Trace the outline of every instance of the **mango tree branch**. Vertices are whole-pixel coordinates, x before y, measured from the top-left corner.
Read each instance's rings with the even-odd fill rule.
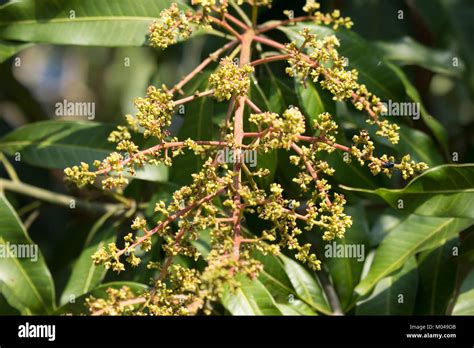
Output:
[[[120,162],[120,166],[124,167],[123,166],[137,158],[144,155],[150,155],[154,153],[163,149],[181,148],[186,146],[186,144],[184,141],[172,142],[163,143],[159,144],[147,149],[138,152],[132,156],[125,159]],[[195,144],[203,146],[228,146],[230,143],[219,141],[194,141]],[[108,173],[113,170],[112,166],[108,166],[110,167],[103,168],[93,173],[99,175],[103,175]]]
[[[297,144],[293,142],[291,145],[292,149],[301,157],[306,167],[308,172],[314,181],[317,188],[321,193],[325,195],[325,199],[328,206],[331,206],[332,204],[326,191],[321,185],[318,178],[317,172],[313,167],[309,161],[307,160],[306,156],[303,151]]]
[[[274,56],[270,56],[253,61],[249,64],[252,66],[257,66],[259,65],[277,61],[282,61],[286,60],[292,56],[289,55],[272,55]]]
[[[241,186],[242,174],[242,156],[241,149],[244,132],[244,121],[243,119],[247,96],[242,96],[237,99],[237,108],[234,117],[234,142],[236,146],[235,150],[236,158],[236,162],[234,166],[235,177],[234,178],[234,212],[233,210],[234,225],[233,229],[234,235],[233,257],[237,260],[239,259],[241,238],[241,213],[242,215],[241,198],[239,191]],[[254,36],[254,31],[250,29],[244,33],[241,39],[241,48],[239,64],[242,67],[249,63],[251,58],[251,48]]]
[[[216,18],[212,16],[209,16],[209,17],[211,21],[212,22],[220,26],[225,29],[234,36],[241,41],[242,41],[242,39],[241,34],[240,34],[226,22]]]
[[[42,201],[66,207],[71,207],[72,202],[78,209],[93,213],[102,214],[112,212],[118,214],[126,210],[128,207],[122,204],[100,203],[84,201],[75,197],[53,192],[40,188],[21,182],[12,181],[0,178],[0,190],[2,189],[24,195],[35,198]]]
[[[4,154],[0,152],[0,160],[2,163],[7,173],[13,181],[17,182],[21,181],[20,180],[13,166],[12,165],[5,156]]]
[[[249,28],[252,27],[252,23],[250,19],[245,12],[240,6],[236,4],[234,0],[231,0],[229,1],[231,5],[243,21]]]
[[[214,90],[211,90],[213,89],[202,92],[198,92],[191,96],[180,99],[173,102],[175,106],[185,104],[195,100],[199,98],[204,97],[210,96],[214,94]]]
[[[228,13],[226,13],[225,12],[224,17],[235,24],[241,28],[241,29],[246,30],[250,29],[250,26],[247,25],[235,17]]]
[[[146,233],[127,248],[122,249],[116,253],[116,256],[119,257],[127,252],[127,250],[132,249],[143,243],[146,240],[159,231],[167,227],[170,223],[184,215],[192,210],[196,207],[208,202],[218,196],[225,192],[226,188],[227,187],[223,187],[212,194],[206,196],[169,216],[169,217],[159,224],[154,228]]]

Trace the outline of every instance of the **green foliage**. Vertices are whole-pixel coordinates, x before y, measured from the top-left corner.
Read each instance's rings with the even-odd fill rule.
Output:
[[[87,53],[105,64],[88,72],[92,76],[105,69],[109,78],[88,81],[99,102],[105,92],[118,110],[128,113],[126,127],[96,121],[50,120],[15,126],[37,118],[31,115],[0,124],[0,161],[10,179],[0,178],[0,245],[41,246],[36,263],[20,257],[0,257],[0,314],[186,315],[191,314],[234,315],[474,315],[473,225],[474,221],[474,170],[471,144],[452,128],[453,123],[469,132],[471,121],[460,114],[472,105],[473,78],[471,33],[470,6],[464,1],[417,1],[415,6],[431,31],[438,36],[442,45],[435,49],[400,30],[395,37],[381,30],[377,41],[368,41],[363,34],[371,23],[354,23],[336,13],[320,12],[311,1],[304,9],[312,18],[258,24],[257,33],[245,31],[233,21],[221,22],[223,12],[238,16],[231,7],[212,8],[198,0],[193,8],[180,1],[134,0],[77,0],[51,1],[27,0],[0,6],[0,75],[15,61],[11,57],[39,48],[37,44],[69,46],[129,47],[101,52],[97,47]],[[463,96],[448,107],[449,123],[427,87],[420,83],[415,66],[424,68],[452,87],[451,94]],[[212,163],[221,148],[258,151],[256,167]],[[380,102],[418,102],[421,119],[382,117]],[[58,220],[55,226],[67,238],[57,244],[42,223],[34,223],[37,214],[47,220]],[[40,105],[41,92],[21,96],[20,110],[31,110]],[[345,251],[360,247],[363,255],[332,255],[326,251],[338,247]],[[68,166],[67,177],[85,188],[80,191],[63,184],[60,172]],[[280,16],[281,4],[274,3],[275,10],[258,1],[269,17]],[[50,205],[38,209],[38,200],[63,206],[64,221]],[[123,67],[129,58],[137,59],[140,72]],[[465,143],[463,160],[455,159],[461,143]],[[205,33],[220,36],[219,40],[196,37]],[[10,71],[5,83],[19,84]],[[236,40],[215,51],[221,40]],[[243,13],[252,11],[248,1],[243,1]],[[206,64],[193,72],[201,56]],[[176,76],[192,71],[183,81]],[[66,52],[87,52],[78,47]],[[345,6],[357,9],[359,2]],[[432,168],[411,179],[426,167]],[[124,273],[107,272],[108,267]],[[468,6],[464,15],[460,4]]]
[[[0,192],[0,244],[2,247],[3,254],[0,260],[0,282],[2,289],[2,293],[5,297],[8,303],[25,314],[40,314],[51,313],[55,306],[55,291],[52,276],[36,244],[31,240],[17,214],[4,195]],[[10,250],[14,252],[11,247],[22,245],[29,250],[29,257],[20,258],[18,254],[7,255],[5,250]]]

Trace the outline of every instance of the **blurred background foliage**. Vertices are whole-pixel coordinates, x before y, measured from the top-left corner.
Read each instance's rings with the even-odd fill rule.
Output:
[[[392,66],[407,79],[405,84],[395,82],[396,100],[420,100],[424,106],[426,115],[432,115],[442,126],[441,135],[434,134],[438,128],[429,126],[429,121],[395,120],[402,125],[403,138],[395,154],[411,153],[415,159],[426,161],[432,166],[448,163],[474,163],[474,42],[471,35],[474,30],[474,2],[467,0],[354,0],[350,1],[329,0],[321,2],[324,10],[340,9],[343,16],[350,16],[355,24],[352,30],[367,41],[344,50],[344,39],[341,51],[356,65],[372,64],[375,55]],[[148,85],[173,84],[225,41],[217,36],[198,36],[192,40],[171,47],[164,52],[146,47],[94,47],[61,45],[4,43],[0,50],[0,138],[17,128],[34,122],[59,119],[55,114],[55,104],[64,100],[96,103],[96,122],[111,124],[121,123],[125,114],[134,113],[133,99],[144,95]],[[379,283],[371,297],[355,309],[353,292],[363,271],[362,264],[343,265],[337,260],[327,260],[326,266],[345,312],[361,314],[446,314],[450,297],[461,284],[473,261],[473,244],[472,231],[468,229],[461,233],[463,261],[458,268],[449,256],[450,246],[460,244],[458,236],[451,234],[441,243],[403,262],[402,271],[388,275]],[[27,221],[29,234],[40,247],[53,278],[57,294],[62,293],[69,279],[74,262],[82,252],[90,231],[99,216],[40,202],[22,195],[7,192],[7,197],[23,221]],[[348,133],[340,135],[348,138],[364,125],[363,119],[353,108],[331,101],[327,93],[314,86],[299,93],[292,80],[284,75],[284,65],[274,64],[271,72],[260,68],[257,73],[261,85],[251,87],[256,100],[271,105],[273,111],[281,111],[285,106],[299,104],[310,114],[326,109],[335,114]],[[403,222],[421,228],[430,224],[398,212],[372,196],[366,196],[362,204],[359,195],[347,192],[355,225],[347,234],[347,243],[361,243],[374,249]],[[178,160],[169,173],[160,172],[158,180],[135,181],[127,188],[126,195],[144,202],[167,198],[178,185],[186,182],[199,163],[191,164],[189,156]],[[64,185],[61,168],[53,169],[10,160],[23,182],[57,192],[104,200],[98,191],[80,191]],[[210,105],[190,105],[185,114],[199,114],[199,124],[178,114],[172,126],[172,133],[207,138],[217,132],[216,126],[225,114],[225,107],[211,101]],[[356,172],[344,165],[341,158],[332,163],[338,170],[334,183],[360,188],[401,187],[405,185],[398,176],[391,180],[375,178],[355,164]],[[259,165],[273,167],[272,174],[277,181],[291,188],[292,171],[287,159],[277,154],[259,158]],[[397,308],[390,309],[391,298],[386,296],[387,286],[410,287],[415,290],[407,297],[411,307],[408,311],[399,312]],[[291,6],[297,16],[305,1],[275,1],[272,8],[261,11],[260,21],[284,18],[283,11]],[[124,280],[147,283],[152,274],[144,268],[137,272],[125,272],[119,276],[108,273],[104,282]],[[441,271],[452,278],[448,287],[430,278],[431,267],[436,262],[440,263]],[[440,286],[440,303],[437,308],[423,301],[423,293]],[[323,258],[324,252],[320,237],[309,236]],[[13,311],[0,295],[0,310],[3,314]],[[124,223],[115,226],[113,231],[127,232],[128,219],[124,218]],[[249,228],[256,223],[255,217],[247,216]],[[389,312],[378,313],[384,300]],[[276,32],[275,36],[284,41],[288,40],[282,32]],[[378,145],[390,152],[389,144],[384,142]],[[380,78],[381,88],[391,83]],[[7,57],[17,49],[21,50],[14,57]],[[1,166],[0,175],[5,178],[7,174]],[[0,18],[0,44],[2,39],[2,22]],[[317,310],[324,313],[325,307],[316,306]],[[155,257],[160,257],[160,251],[156,248]],[[263,278],[262,283],[271,287]]]

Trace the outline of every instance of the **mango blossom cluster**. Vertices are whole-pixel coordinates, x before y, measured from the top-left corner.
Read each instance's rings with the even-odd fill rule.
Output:
[[[254,257],[255,253],[277,255],[286,249],[315,271],[322,267],[310,244],[302,241],[302,233],[318,233],[325,242],[343,237],[352,224],[351,217],[344,213],[345,199],[342,194],[333,191],[328,179],[336,172],[321,156],[322,152],[344,151],[361,165],[367,164],[374,175],[383,173],[389,176],[399,169],[405,179],[427,168],[425,163],[414,163],[408,154],[398,163],[389,155],[376,156],[374,143],[366,130],[361,130],[349,146],[336,143],[339,127],[329,112],[311,116],[315,121],[309,128],[305,116],[298,107],[290,107],[280,114],[269,110],[261,110],[248,98],[251,77],[255,69],[251,64],[236,64],[229,56],[222,59],[208,81],[209,90],[177,100],[174,95],[183,85],[174,88],[149,86],[146,97],[135,100],[136,114],[126,116],[127,124],[119,127],[109,135],[108,140],[116,145],[116,150],[104,159],[95,161],[93,171],[86,162],[65,170],[66,179],[80,186],[96,185],[100,176],[103,189],[121,191],[140,168],[146,165],[173,165],[173,158],[182,155],[186,149],[206,160],[200,171],[192,175],[192,182],[176,190],[169,199],[156,202],[154,219],[148,219],[139,211],[122,241],[102,246],[92,257],[94,263],[117,272],[125,271],[127,265],[139,268],[145,255],[157,245],[162,248],[165,258],[160,261],[147,259],[145,267],[157,273],[149,290],[136,294],[128,288],[109,289],[106,299],[89,298],[87,304],[93,314],[184,315],[213,312],[213,304],[227,290],[239,287],[238,275],[255,279],[263,269],[262,264]],[[302,44],[288,43],[283,50],[289,66],[285,71],[303,83],[309,78],[332,93],[335,100],[351,101],[357,109],[368,111],[370,122],[378,126],[377,135],[387,137],[393,144],[398,141],[397,127],[377,118],[382,110],[380,100],[357,81],[357,70],[346,70],[344,60],[337,51],[340,44],[336,36],[316,37],[308,28],[301,32]],[[168,132],[177,105],[212,96],[219,102],[230,101],[228,126],[219,140],[177,139]],[[248,168],[243,162],[225,163],[217,160],[218,152],[224,149],[235,151],[252,150],[260,152],[285,151],[296,172],[293,182],[299,186],[301,196],[289,198],[280,183],[272,183],[266,187],[259,187],[255,178],[268,176],[270,172],[267,168]],[[206,17],[211,23],[213,10],[220,16],[227,1],[196,0],[192,2],[201,6],[201,11],[193,15],[181,12],[175,4],[163,11],[161,21],[150,25],[150,45],[164,48],[191,34],[191,23]],[[320,14],[317,2],[308,1],[305,8],[316,23],[350,27],[352,22],[335,11],[330,15]],[[185,268],[172,262],[177,255],[206,262],[202,269]],[[247,122],[258,132],[240,132],[236,127],[244,124],[240,118],[246,105],[251,108]],[[254,216],[265,224],[261,231],[247,231],[245,216]],[[204,231],[209,232],[210,251],[203,256],[196,246]],[[155,145],[144,149],[137,138],[153,140]],[[268,6],[271,1],[248,1],[251,5]]]

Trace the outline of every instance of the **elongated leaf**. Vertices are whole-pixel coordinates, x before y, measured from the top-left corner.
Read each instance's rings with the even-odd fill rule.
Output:
[[[436,138],[446,151],[448,148],[448,137],[446,129],[442,125],[442,124],[429,113],[426,108],[420,97],[419,93],[402,70],[398,67],[393,64],[389,63],[388,65],[397,75],[400,79],[404,86],[407,94],[410,98],[412,100],[420,105],[421,116],[423,120],[433,133]]]
[[[90,297],[98,298],[107,299],[107,289],[111,288],[116,289],[120,289],[126,285],[137,297],[146,290],[149,289],[147,285],[135,282],[123,281],[117,281],[103,284],[91,291],[79,297],[74,299],[74,302],[70,302],[62,306],[56,310],[55,314],[59,315],[64,314],[80,315],[81,314],[91,314],[85,304],[85,300]]]
[[[114,150],[114,145],[107,141],[107,137],[114,128],[113,126],[93,122],[77,121],[44,121],[26,125],[15,130],[0,139],[0,150],[10,156],[19,156],[20,160],[32,165],[47,168],[62,169],[84,162],[90,165],[96,160],[102,160]],[[163,166],[147,166],[138,169],[135,178],[153,181],[163,181],[167,179],[167,169]]]
[[[283,255],[280,256],[280,257],[287,275],[296,292],[297,295],[312,307],[322,313],[328,314],[332,312],[330,307],[324,294],[321,286],[316,278],[309,273],[306,269],[296,262],[289,258]]]
[[[453,257],[453,248],[458,245],[459,241],[457,237],[451,239],[443,238],[444,242],[441,246],[421,253],[418,258],[419,284],[416,303],[416,314],[425,315],[447,315],[446,311],[455,289],[457,262],[457,257]]]
[[[376,286],[370,297],[358,303],[356,309],[356,315],[411,315],[415,304],[415,300],[418,281],[417,264],[414,257],[410,257],[406,262],[403,268],[393,275],[382,279]]]
[[[20,43],[4,41],[0,40],[0,63],[4,62],[6,60],[17,53],[26,48],[31,46],[31,44]]]
[[[102,265],[98,266],[93,264],[92,255],[103,246],[105,246],[115,241],[116,230],[117,224],[109,223],[107,221],[113,213],[108,213],[99,219],[94,225],[90,233],[84,249],[75,263],[70,277],[61,297],[60,304],[62,305],[94,289],[102,280],[106,274],[106,270]]]
[[[1,295],[5,290],[5,289],[9,289],[8,288],[4,286],[2,287],[0,283],[0,314],[0,315],[4,316],[13,315],[17,315],[24,314],[19,311],[8,303],[3,295]]]
[[[471,271],[463,282],[461,287],[460,292],[455,304],[452,315],[474,315],[474,270]]]
[[[238,280],[240,281],[241,285],[233,292],[229,290],[225,291],[222,297],[222,303],[227,310],[233,315],[280,315],[282,314],[268,290],[257,280],[250,280],[244,276],[238,276]]]
[[[400,211],[395,211],[391,208],[387,208],[378,218],[373,225],[370,231],[370,243],[371,247],[377,247],[386,236],[396,227],[409,217],[409,214],[404,214]]]
[[[291,312],[289,315],[311,315],[316,315],[315,308],[311,306],[311,303],[307,303],[304,299],[297,294],[285,270],[282,262],[280,258],[272,255],[268,255],[264,256],[259,253],[255,253],[254,257],[263,263],[264,268],[260,274],[259,280],[267,289],[275,300],[279,308],[286,316],[286,313]]]
[[[37,245],[33,243],[18,216],[1,191],[0,193],[0,245],[4,253],[0,259],[0,283],[9,289],[3,292],[3,294],[11,305],[22,311],[28,311],[34,314],[47,314],[55,307],[55,291],[52,277],[43,257],[38,249]],[[6,250],[13,250],[14,247],[19,253],[22,249],[24,252],[29,251],[31,255],[23,255],[26,257],[17,257],[13,254],[8,255]]]
[[[474,89],[474,71],[473,67],[474,47],[472,37],[472,33],[474,29],[472,18],[474,14],[474,8],[473,3],[469,0],[450,1],[448,0],[422,0],[416,2],[416,7],[419,8],[418,12],[423,18],[423,20],[438,39],[443,41],[446,46],[450,46],[451,42],[456,42],[456,49],[463,59],[467,66],[467,71],[464,77],[468,82],[472,92]]]
[[[423,45],[407,35],[395,41],[385,42],[376,42],[376,46],[381,49],[385,58],[396,63],[404,65],[418,65],[428,70],[452,76],[461,77],[465,69],[464,62],[459,62],[459,67],[453,67],[452,59],[454,55],[452,52],[431,48]]]
[[[410,257],[421,251],[435,246],[440,244],[446,236],[454,236],[472,223],[472,220],[466,219],[425,217],[414,215],[410,215],[401,223],[396,226],[383,240],[377,250],[372,264],[368,273],[357,286],[355,290],[360,296],[367,295],[375,286],[379,281],[401,268]]]
[[[160,12],[170,6],[172,2],[180,3],[180,8],[184,10],[189,8],[179,1],[162,0],[158,1],[150,0],[99,0],[56,0],[52,1],[30,0],[12,2],[0,7],[0,38],[5,39],[29,42],[39,42],[56,44],[102,46],[143,46],[147,41],[148,26],[151,22],[160,18]]]
[[[319,115],[324,112],[328,112],[333,115],[335,115],[336,108],[335,103],[332,98],[327,91],[323,91],[319,86],[315,86],[311,81],[308,81],[304,87],[299,81],[295,81],[296,89],[303,111],[307,118],[309,127],[312,127],[314,123],[318,118]]]
[[[372,190],[353,188],[341,185],[345,190],[366,193],[379,196],[393,207],[397,209],[402,202],[404,211],[426,216],[471,218],[474,218],[474,209],[471,208],[474,204],[474,164],[465,164],[463,165],[444,165],[433,168],[425,172],[411,181],[404,189],[393,190],[382,188]]]
[[[359,282],[361,276],[365,258],[368,253],[369,241],[369,236],[367,220],[363,206],[354,206],[346,208],[346,213],[353,217],[353,225],[346,232],[344,238],[325,245],[325,257],[324,264],[328,267],[336,292],[344,310],[351,305],[353,298],[353,290]],[[339,255],[337,250],[348,250],[351,254],[342,253]]]
[[[15,155],[19,152],[21,161],[24,161],[29,164],[46,168],[63,168],[77,164],[82,161],[91,164],[96,159],[104,159],[113,149],[113,144],[107,142],[108,135],[114,128],[111,126],[99,124],[91,122],[75,122],[45,121],[31,124],[21,127],[8,134],[0,140],[0,147],[1,151],[11,156]]]

